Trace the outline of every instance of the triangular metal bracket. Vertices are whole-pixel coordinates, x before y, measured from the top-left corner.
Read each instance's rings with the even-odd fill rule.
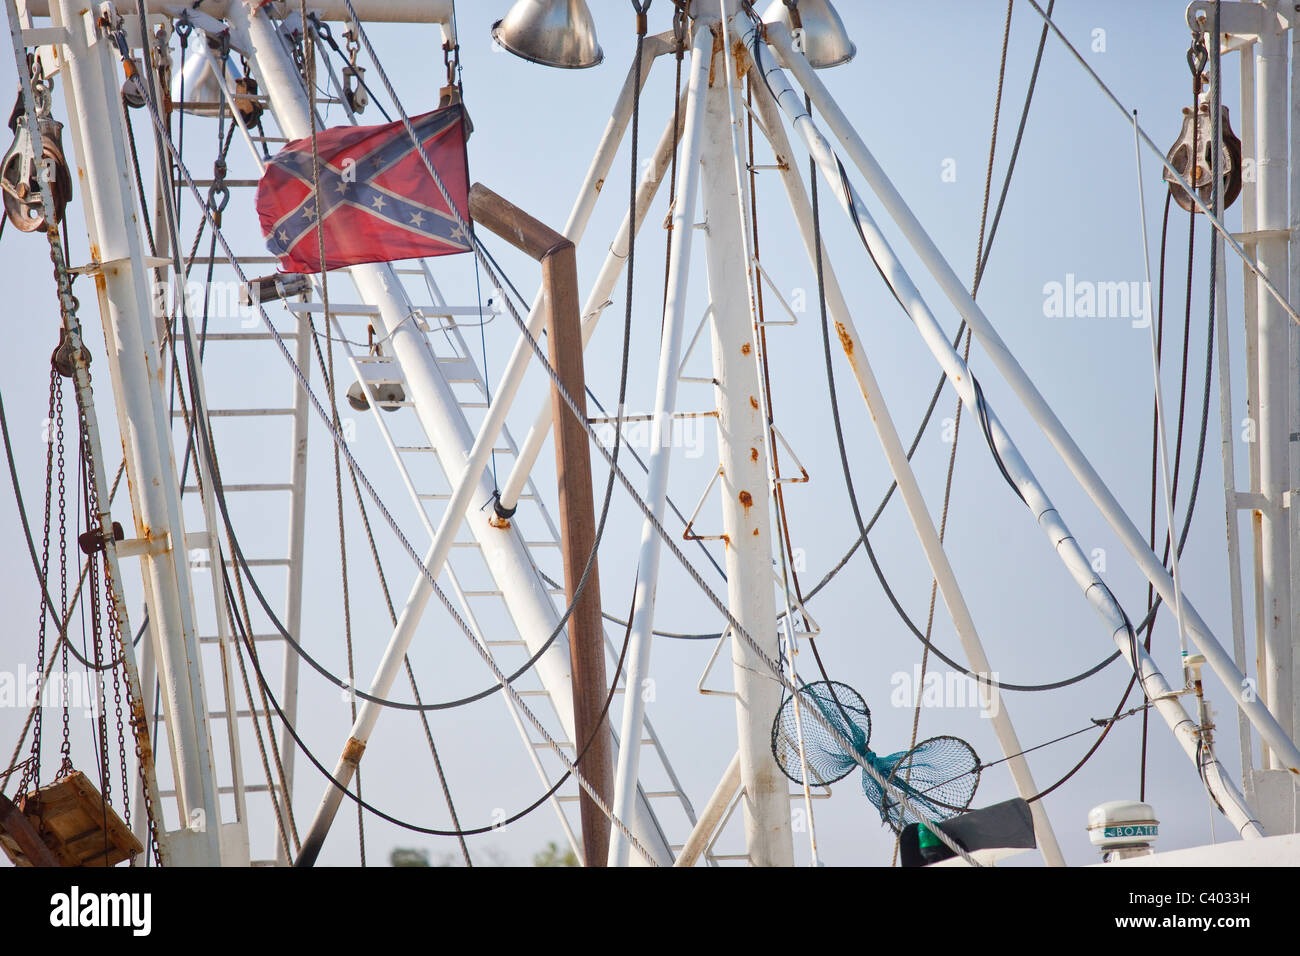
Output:
[[[712,315],[712,304],[705,309],[678,368],[678,378],[680,382],[706,384],[717,384],[713,376],[705,377],[686,376],[685,370],[697,346],[702,333]]]
[[[726,533],[704,535],[694,533],[694,524],[710,492],[724,471],[719,467],[715,471],[695,507],[686,524],[683,534],[684,540],[693,541],[718,540],[726,540]]]

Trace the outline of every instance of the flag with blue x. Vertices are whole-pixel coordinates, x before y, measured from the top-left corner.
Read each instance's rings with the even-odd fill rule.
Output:
[[[326,130],[317,136],[317,156],[314,160],[311,139],[291,141],[268,165],[257,190],[257,211],[268,247],[281,261],[281,270],[296,273],[316,273],[358,264],[453,254],[470,251],[465,120],[463,106],[455,105],[414,118],[412,124],[456,209],[450,208],[401,122],[366,127],[352,126]]]

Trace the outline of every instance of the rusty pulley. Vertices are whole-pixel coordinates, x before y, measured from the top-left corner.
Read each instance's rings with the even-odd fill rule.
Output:
[[[60,341],[51,355],[51,365],[62,377],[72,379],[75,374],[75,359],[71,340],[66,329],[60,328]],[[83,363],[89,367],[91,360],[91,354],[82,343],[80,353]]]
[[[54,194],[53,223],[60,224],[72,193],[72,181],[61,143],[62,124],[38,110],[38,124],[41,143],[41,153],[39,159],[27,126],[27,118],[20,99],[8,124],[16,137],[0,164],[0,188],[3,192],[5,214],[16,228],[24,232],[33,232],[45,227],[47,220],[40,195],[37,162],[44,163]]]
[[[1214,129],[1209,104],[1201,100],[1196,111],[1185,108],[1182,128],[1176,142],[1167,154],[1168,161],[1194,189],[1208,208],[1213,201]],[[1220,160],[1223,205],[1225,209],[1231,206],[1241,192],[1243,180],[1243,162],[1241,141],[1231,129],[1228,108],[1221,105],[1222,150]],[[1177,183],[1166,168],[1164,176],[1174,200],[1184,211],[1199,211],[1185,189]]]

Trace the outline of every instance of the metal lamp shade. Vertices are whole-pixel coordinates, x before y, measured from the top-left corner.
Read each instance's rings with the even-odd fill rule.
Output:
[[[797,7],[802,23],[802,35],[796,34],[796,42],[813,68],[825,69],[849,62],[856,54],[856,47],[850,39],[841,17],[828,0],[799,0]],[[763,16],[764,23],[781,23],[794,30],[790,12],[782,0],[774,0]]]
[[[596,66],[603,60],[603,53],[597,41],[594,22],[585,0],[518,0],[505,17],[492,26],[493,39],[507,50],[520,57],[546,66],[565,69],[583,69]]]
[[[222,89],[213,70],[222,62],[220,56],[214,52],[207,53],[213,60],[213,68],[210,68],[204,51],[196,47],[188,52],[184,61],[181,74],[174,77],[171,91],[172,101],[199,104],[183,107],[183,111],[192,115],[215,117],[219,111],[218,105],[223,98]],[[226,88],[233,90],[236,82],[242,75],[236,65],[227,58],[225,62]]]

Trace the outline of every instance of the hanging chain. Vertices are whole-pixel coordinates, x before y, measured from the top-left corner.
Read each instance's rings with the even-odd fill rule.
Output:
[[[59,552],[60,590],[61,597],[59,606],[60,620],[66,621],[68,614],[67,535],[66,462],[62,376],[56,374],[54,381],[54,396],[56,439],[55,451],[57,475],[58,534],[56,540]],[[65,634],[61,646],[62,671],[60,677],[62,692],[62,723],[61,760],[56,780],[72,772],[69,711],[67,705],[69,662],[68,641]]]
[[[123,717],[123,686],[125,682],[128,708],[132,716],[130,722],[133,733],[137,766],[143,766],[144,758],[139,741],[142,732],[147,735],[148,729],[142,701],[137,707],[131,699],[131,684],[123,681],[119,666],[112,669],[116,728],[122,792],[123,819],[129,824],[131,817],[130,797],[131,791],[125,743],[125,727]],[[115,587],[111,579],[109,564],[105,561],[103,571],[105,616],[108,622],[109,660],[115,654],[122,668],[127,655],[135,652],[120,630]],[[95,462],[89,451],[91,441],[85,415],[79,415],[79,427],[83,445],[87,450],[86,511],[93,521],[101,514],[96,481],[94,477]],[[142,787],[148,831],[148,843],[155,865],[161,865],[156,836],[157,824],[149,786]],[[94,614],[96,661],[98,665],[102,638],[99,614]],[[107,767],[106,738],[107,715],[101,713],[101,738],[104,748],[104,760]],[[91,555],[91,583],[97,575],[97,552]],[[106,538],[114,534],[113,528],[99,527],[100,535]],[[106,771],[104,797],[109,798],[109,777]],[[98,610],[98,592],[92,588],[92,598]]]
[[[45,426],[46,464],[43,540],[41,575],[42,588],[47,590],[51,528],[54,455],[53,430],[55,418],[55,398],[58,385],[58,372],[52,367],[50,373],[49,396]],[[39,788],[43,714],[39,698],[44,689],[38,684],[36,705],[33,712],[33,735],[29,762],[20,780],[18,792],[24,794]],[[44,673],[45,667],[47,626],[50,610],[45,606],[43,593],[38,630],[38,673]]]
[[[48,580],[51,503],[51,484],[56,449],[58,462],[61,545],[66,531],[66,519],[63,408],[61,376],[75,379],[79,434],[87,478],[86,508],[103,529],[106,516],[100,509],[95,466],[99,451],[98,435],[92,430],[93,402],[87,365],[89,358],[81,342],[81,330],[78,318],[79,303],[72,289],[73,276],[67,267],[66,232],[62,245],[59,240],[58,225],[48,217],[45,229],[58,292],[62,330],[61,342],[66,340],[69,369],[60,368],[58,348],[51,363],[50,429],[57,427],[57,448],[47,445],[47,475],[42,584]],[[108,603],[111,615],[110,630],[119,652],[118,661],[126,668],[138,767],[145,783],[144,789],[149,826],[149,838],[155,862],[161,864],[156,823],[149,793],[157,784],[153,774],[148,728],[141,701],[134,700],[133,687],[138,678],[133,665],[133,650],[124,636],[125,613],[118,600],[118,582],[112,580],[113,557],[111,534],[103,540],[107,558],[104,577],[108,587]],[[37,117],[42,94],[48,96],[48,85],[31,76],[29,59],[29,74],[19,76],[29,123]],[[62,609],[58,623],[66,666],[66,548],[61,548],[63,575]],[[51,180],[43,166],[38,167],[38,188],[44,200],[52,199]],[[39,779],[39,729],[34,740],[36,758],[23,776]],[[63,764],[70,769],[67,719],[65,707]],[[40,659],[44,665],[46,618],[43,612],[40,629]],[[15,9],[9,9],[11,29],[18,30]],[[39,728],[41,708],[37,705],[35,721]]]

